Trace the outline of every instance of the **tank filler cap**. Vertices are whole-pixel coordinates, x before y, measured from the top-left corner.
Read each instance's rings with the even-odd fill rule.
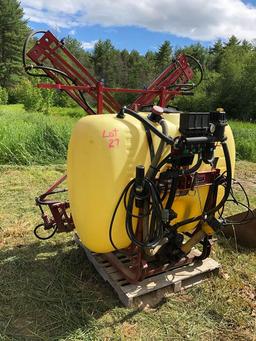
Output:
[[[154,105],[152,109],[152,113],[153,113],[160,116],[161,115],[164,113],[164,108],[160,106]]]
[[[162,118],[161,116],[164,112],[164,108],[163,108],[160,106],[154,105],[152,108],[152,110],[150,114],[148,115],[148,119],[153,122],[159,122]]]

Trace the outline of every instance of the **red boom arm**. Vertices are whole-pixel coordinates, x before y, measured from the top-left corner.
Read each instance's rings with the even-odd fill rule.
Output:
[[[63,42],[58,40],[51,32],[47,31],[37,42],[33,48],[28,51],[27,55],[37,66],[42,68],[46,75],[53,80],[56,84],[39,84],[38,86],[42,88],[55,88],[63,90],[85,110],[88,114],[96,114],[88,104],[84,96],[85,93],[97,102],[97,113],[101,114],[104,110],[111,113],[119,112],[121,106],[110,93],[115,92],[139,93],[139,97],[129,106],[137,112],[143,106],[153,104],[155,98],[159,97],[159,104],[164,107],[175,95],[182,95],[181,87],[193,78],[194,73],[187,60],[186,56],[182,54],[159,75],[150,85],[147,89],[108,88],[101,82],[96,80],[89,72],[70,52],[65,46]]]

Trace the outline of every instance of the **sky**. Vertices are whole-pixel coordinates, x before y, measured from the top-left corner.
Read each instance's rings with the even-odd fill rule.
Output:
[[[145,0],[67,0],[63,1],[55,0],[20,0],[25,13],[25,18],[29,20],[29,26],[36,30],[40,29],[52,31],[59,39],[69,35],[79,40],[86,51],[92,49],[98,40],[110,39],[116,48],[129,50],[136,49],[142,54],[149,50],[156,51],[165,40],[169,40],[174,48],[199,42],[206,46],[212,45],[217,39],[227,40],[231,35],[235,35],[240,39],[246,39],[250,41],[256,39],[256,0]]]

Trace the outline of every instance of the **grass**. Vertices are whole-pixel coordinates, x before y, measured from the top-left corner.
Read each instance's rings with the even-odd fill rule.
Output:
[[[63,165],[51,166],[8,166],[0,166],[0,276],[1,280],[0,303],[0,340],[66,340],[70,341],[87,340],[209,340],[230,340],[252,341],[256,334],[256,305],[255,301],[256,275],[256,254],[248,250],[235,248],[233,244],[222,238],[214,245],[212,257],[220,261],[223,268],[220,276],[211,279],[205,283],[179,294],[169,294],[153,308],[141,309],[134,308],[128,309],[123,307],[110,287],[99,276],[87,260],[82,250],[75,245],[70,234],[61,234],[46,242],[35,239],[32,232],[35,225],[40,222],[39,212],[34,205],[34,197],[40,193],[65,170]],[[255,193],[256,165],[244,161],[237,164],[237,177],[244,180],[255,207],[256,203]]]
[[[242,160],[246,160],[254,162],[256,162],[256,124],[254,123],[245,122],[237,121],[231,121],[230,124],[232,128],[236,144],[237,157]]]
[[[57,163],[65,163],[67,148],[72,128],[74,124],[84,113],[81,108],[64,108],[52,107],[50,116],[42,113],[31,113],[25,112],[23,105],[17,105],[4,105],[0,106],[0,164],[16,164],[23,165],[40,164],[38,165]],[[230,123],[234,133],[236,144],[237,155],[238,159],[256,162],[256,124],[232,121]]]
[[[55,116],[47,116],[41,113],[29,113],[24,111],[23,107],[19,105],[5,107],[0,105],[0,164],[18,164],[23,165],[38,164],[61,163],[65,162],[67,147],[72,127],[75,121],[75,119],[69,117]]]

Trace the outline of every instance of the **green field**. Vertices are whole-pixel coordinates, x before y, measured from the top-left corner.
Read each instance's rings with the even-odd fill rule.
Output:
[[[0,106],[0,164],[18,164],[22,165],[39,164],[65,163],[67,146],[73,125],[83,114],[82,108],[52,108],[51,115],[45,115],[42,113],[29,113],[24,111],[22,105],[9,105],[5,106]],[[237,157],[242,160],[246,160],[256,162],[256,124],[232,121],[230,123],[233,129],[236,142]]]

